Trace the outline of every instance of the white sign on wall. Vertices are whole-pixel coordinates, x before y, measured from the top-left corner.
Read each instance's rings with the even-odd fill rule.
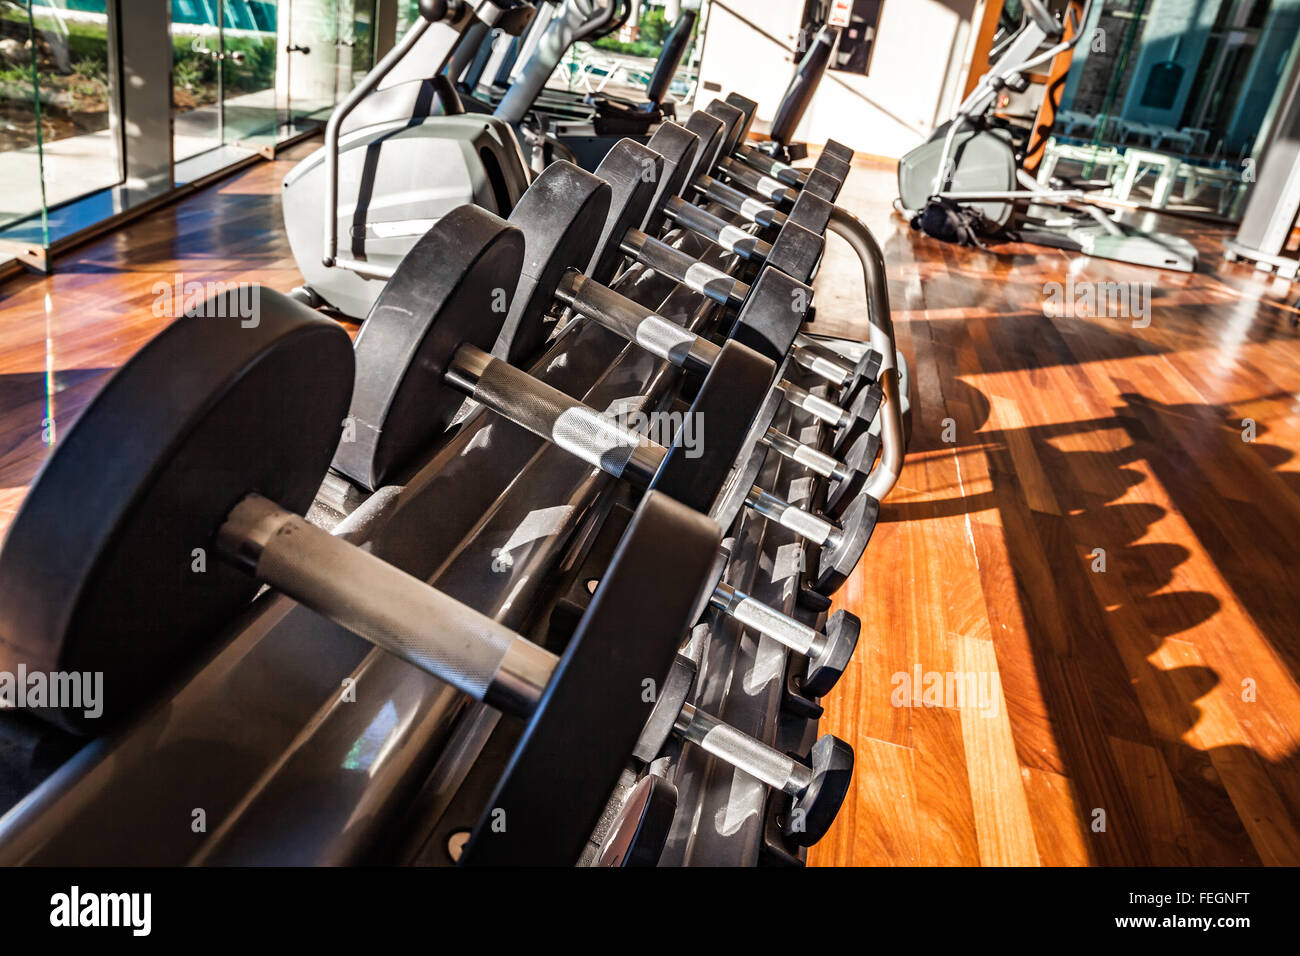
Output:
[[[828,25],[843,28],[849,26],[853,7],[853,0],[833,0],[828,19]]]

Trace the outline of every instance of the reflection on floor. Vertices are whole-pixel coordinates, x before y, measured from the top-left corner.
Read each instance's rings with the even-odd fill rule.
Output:
[[[810,862],[871,864],[1300,863],[1300,592],[1293,580],[1300,540],[1300,473],[1292,459],[1300,445],[1300,350],[1285,287],[1221,260],[1218,231],[1188,230],[1202,253],[1203,273],[1174,276],[1017,245],[972,252],[916,235],[891,213],[892,173],[860,166],[843,198],[876,232],[886,249],[899,340],[914,369],[912,455],[864,562],[840,596],[866,622],[859,653],[842,685],[827,698],[825,727],[854,743],[859,769],[846,810]],[[280,228],[279,181],[294,161],[315,147],[309,142],[61,258],[50,278],[23,277],[0,286],[0,527],[8,525],[40,463],[108,374],[168,322],[163,293],[190,281],[258,280],[285,292],[301,281]],[[848,248],[833,237],[818,282],[818,329],[858,337],[864,332],[860,276]],[[1131,316],[1092,318],[1070,304],[1099,283],[1118,283]]]

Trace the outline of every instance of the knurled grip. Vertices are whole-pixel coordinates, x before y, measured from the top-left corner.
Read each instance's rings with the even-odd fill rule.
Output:
[[[689,203],[678,197],[673,197],[667,208],[668,215],[677,224],[713,240],[730,252],[737,254],[746,260],[768,261],[772,252],[771,245],[755,236],[709,213],[701,207]]]
[[[626,253],[644,264],[647,268],[681,282],[691,289],[722,305],[742,303],[749,290],[748,286],[726,273],[700,262],[696,259],[638,230],[630,230],[623,240],[622,247]]]
[[[577,400],[499,359],[491,359],[482,368],[470,394],[471,398],[501,414],[516,424],[550,441],[584,461],[615,477],[622,476],[631,458],[640,446],[652,446],[647,439]]]
[[[773,207],[753,198],[734,188],[708,176],[698,176],[694,184],[695,189],[707,198],[763,227],[781,227],[787,220],[787,216]]]

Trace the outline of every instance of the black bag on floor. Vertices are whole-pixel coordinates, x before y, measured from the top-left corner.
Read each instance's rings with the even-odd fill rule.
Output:
[[[943,241],[982,248],[986,248],[979,238],[983,220],[979,212],[971,208],[964,207],[954,200],[938,197],[931,197],[921,212],[911,220],[911,227]]]

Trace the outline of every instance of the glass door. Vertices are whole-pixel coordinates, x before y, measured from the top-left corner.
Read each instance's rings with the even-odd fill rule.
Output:
[[[285,84],[287,109],[290,123],[297,129],[322,123],[327,119],[334,106],[338,80],[339,48],[339,0],[290,0],[285,47]]]
[[[336,78],[335,101],[341,101],[373,66],[375,0],[339,0],[337,33],[338,63]]]
[[[277,3],[273,0],[224,0],[221,59],[223,93],[223,140],[228,144],[263,150],[273,148],[280,128],[287,117],[276,101],[276,74],[279,52]]]
[[[222,107],[223,89],[221,63],[222,39],[222,0],[174,0],[170,30],[172,46],[172,79],[173,161],[178,162],[224,144]]]

